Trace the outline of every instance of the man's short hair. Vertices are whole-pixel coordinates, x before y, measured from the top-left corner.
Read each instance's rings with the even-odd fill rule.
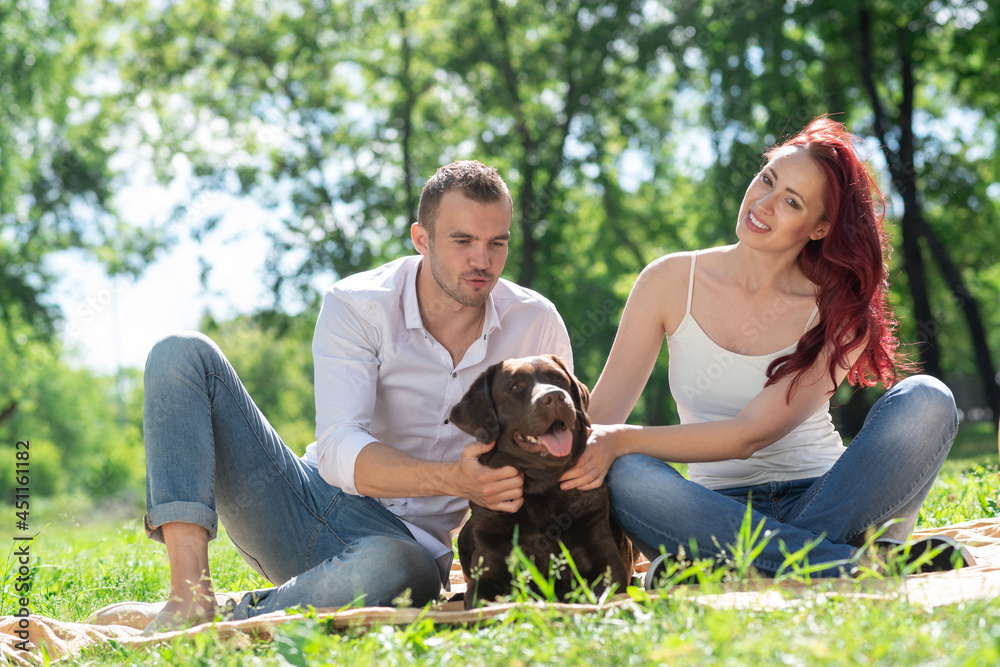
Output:
[[[512,199],[506,184],[495,168],[483,164],[475,160],[464,160],[454,162],[439,168],[423,187],[419,203],[417,221],[432,233],[439,205],[444,194],[451,190],[459,190],[463,196],[483,205],[506,199],[513,209]]]

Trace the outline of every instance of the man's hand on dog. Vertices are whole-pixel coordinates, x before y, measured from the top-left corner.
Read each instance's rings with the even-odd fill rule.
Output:
[[[582,491],[595,489],[600,487],[616,457],[611,447],[609,435],[612,431],[613,427],[594,424],[591,428],[587,448],[581,456],[577,464],[563,475],[560,480],[560,486],[562,490],[578,489]]]
[[[495,443],[474,443],[465,447],[460,458],[456,463],[457,473],[455,482],[459,489],[458,496],[466,498],[480,506],[493,510],[512,513],[518,511],[524,502],[523,495],[524,478],[512,465],[499,468],[491,468],[480,464],[477,457],[495,447]]]

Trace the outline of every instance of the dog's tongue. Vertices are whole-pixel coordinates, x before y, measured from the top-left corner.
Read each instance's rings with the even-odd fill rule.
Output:
[[[562,457],[569,455],[572,448],[572,433],[566,429],[562,429],[557,431],[546,433],[538,437],[539,442],[544,445],[553,456]]]

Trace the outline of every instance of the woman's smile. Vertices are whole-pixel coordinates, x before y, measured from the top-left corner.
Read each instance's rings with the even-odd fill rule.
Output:
[[[766,225],[750,210],[745,217],[746,225],[751,231],[762,233],[771,231],[770,227]]]

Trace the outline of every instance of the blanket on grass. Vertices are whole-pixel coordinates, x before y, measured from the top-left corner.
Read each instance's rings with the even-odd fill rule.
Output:
[[[975,600],[993,600],[1000,597],[1000,518],[990,518],[914,532],[914,537],[931,534],[948,535],[965,544],[977,561],[977,565],[957,571],[914,575],[899,581],[871,579],[862,583],[841,579],[816,580],[809,584],[784,581],[757,580],[720,585],[709,591],[699,591],[697,586],[683,587],[682,594],[676,590],[657,592],[663,596],[681,594],[697,603],[720,608],[776,609],[834,597],[853,599],[904,599],[916,605],[928,608]],[[209,623],[187,630],[143,637],[141,629],[120,625],[95,625],[57,620],[34,615],[23,618],[15,616],[0,617],[0,653],[7,663],[18,665],[44,665],[43,651],[50,661],[70,660],[83,649],[98,642],[114,641],[125,647],[151,646],[208,631],[234,648],[258,641],[269,641],[279,625],[303,619],[303,615],[277,612],[241,621]],[[522,603],[497,604],[466,612],[460,602],[449,602],[436,609],[357,608],[348,610],[318,609],[315,614],[332,630],[389,624],[405,625],[427,617],[439,624],[473,624],[499,618]],[[602,605],[572,604],[546,604],[568,615],[587,613],[635,604],[629,595],[617,595]],[[454,588],[464,587],[460,569],[454,568],[453,573]]]

